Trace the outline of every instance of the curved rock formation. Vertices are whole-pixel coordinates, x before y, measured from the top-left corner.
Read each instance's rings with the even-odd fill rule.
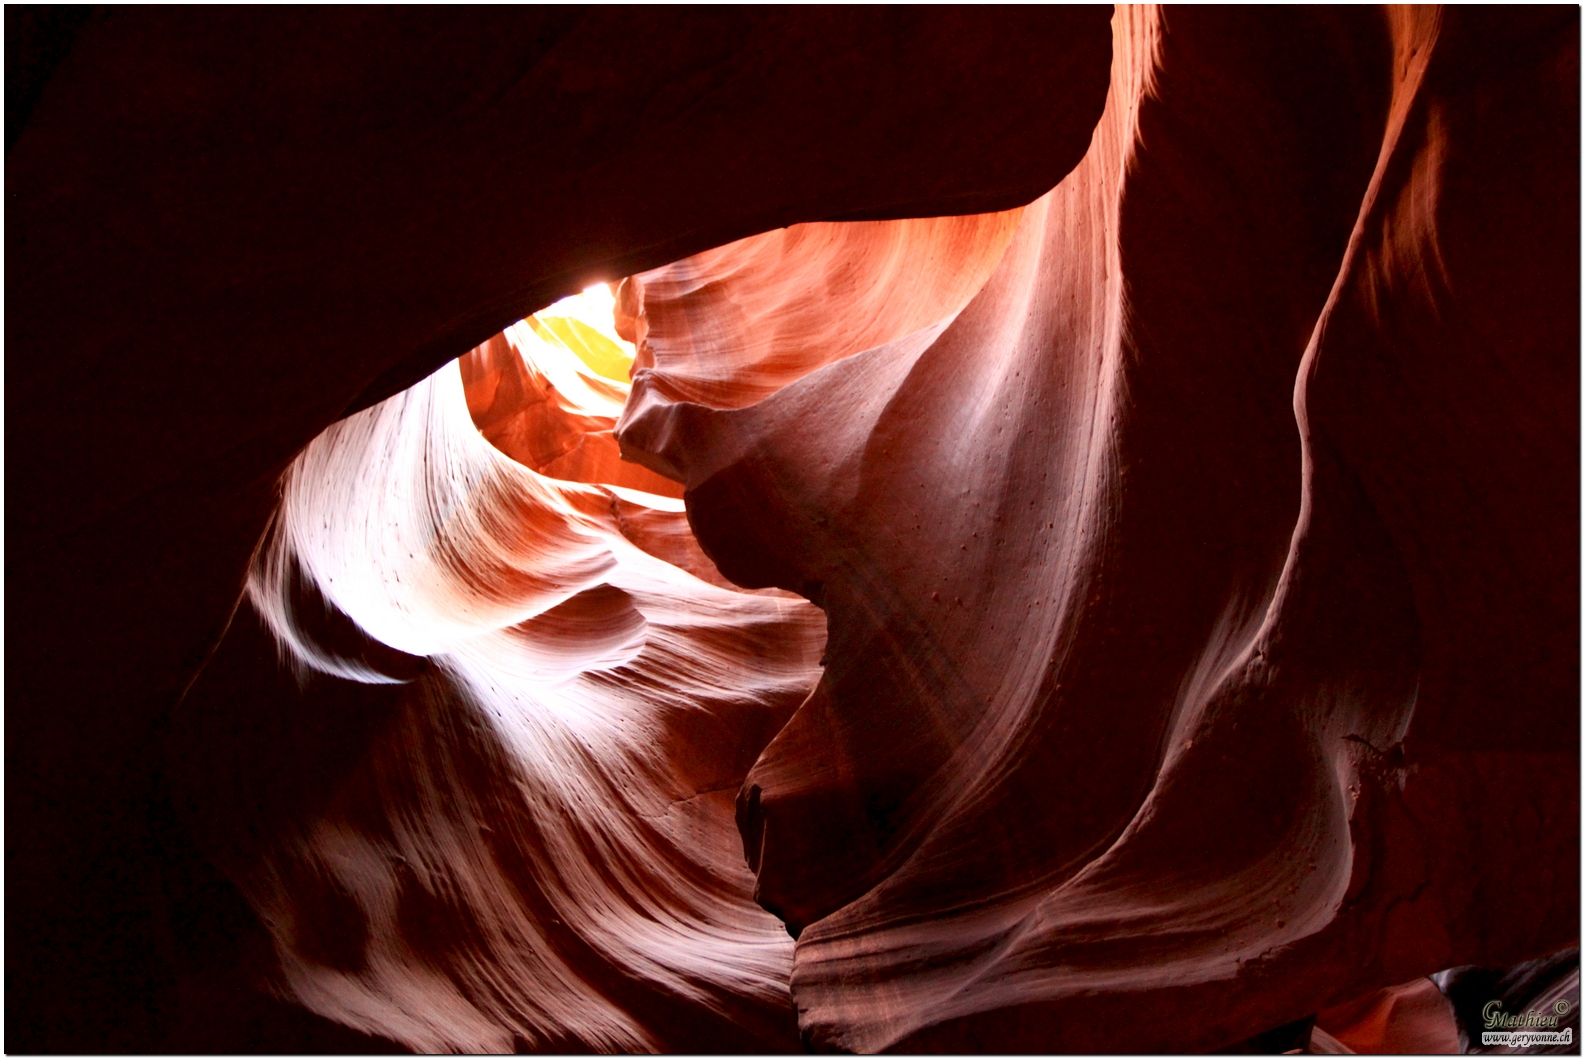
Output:
[[[251,953],[268,943],[259,923],[188,834],[205,809],[174,793],[188,756],[166,757],[174,706],[225,630],[286,465],[331,422],[420,380],[526,314],[576,290],[786,224],[842,216],[919,216],[1014,209],[1042,193],[1073,167],[1103,102],[1109,36],[1106,11],[544,9],[319,11],[283,18],[242,9],[101,10],[85,18],[33,18],[9,8],[7,160],[7,644],[8,1044],[14,1051],[324,1051],[371,1045],[255,992]],[[244,724],[286,723],[279,706]],[[314,732],[316,713],[286,711]]]
[[[1087,157],[1061,185],[1026,211],[995,272],[968,304],[930,327],[813,371],[749,408],[658,398],[628,405],[621,441],[687,482],[689,515],[705,549],[733,581],[801,590],[828,612],[826,676],[750,772],[738,813],[760,900],[800,932],[792,984],[805,1032],[823,1047],[1162,1051],[1224,1046],[1346,998],[1457,962],[1500,962],[1570,944],[1577,932],[1576,496],[1577,366],[1576,160],[1558,155],[1559,129],[1574,129],[1576,39],[1545,21],[1417,9],[1401,12],[1272,13],[1252,22],[1202,11],[1118,13],[1110,98]],[[710,310],[707,293],[693,315],[668,296],[656,368],[738,345],[749,326]],[[709,256],[663,270],[708,289]],[[802,274],[849,267],[811,254]]]
[[[473,422],[490,443],[517,462],[550,478],[622,486],[660,495],[681,497],[677,483],[622,460],[612,429],[628,398],[628,381],[602,377],[535,317],[513,326],[470,351],[459,360]]]
[[[259,36],[245,15],[144,13],[88,20],[49,78],[8,160],[13,483],[12,644],[8,728],[10,967],[8,1021],[17,1050],[281,1047],[285,1020],[317,1051],[398,1043],[425,1049],[1164,1051],[1465,1045],[1476,975],[1578,944],[1578,11],[1121,8],[1114,14],[1104,111],[1104,21],[1093,12],[333,15]],[[573,356],[575,329],[511,320],[594,279],[623,275],[612,321],[637,357]],[[1548,961],[1546,977],[1487,974],[1514,1002],[1574,988]],[[324,1020],[258,1000],[257,982]]]
[[[819,612],[802,600],[716,588],[646,553],[623,535],[623,505],[682,523],[680,505],[630,490],[559,482],[525,470],[492,448],[470,422],[460,373],[450,366],[426,382],[336,425],[309,446],[288,471],[275,524],[256,561],[248,598],[294,663],[335,679],[404,684],[389,722],[315,815],[271,821],[282,831],[259,849],[221,857],[275,937],[285,989],[313,1011],[423,1051],[502,1051],[558,1045],[613,1051],[698,1049],[740,1032],[759,1049],[795,1043],[786,989],[791,945],[779,923],[754,905],[732,822],[732,799],[746,769],[814,683],[824,630]],[[215,693],[201,683],[184,709],[203,710]],[[625,995],[645,991],[663,998],[660,1012]]]
[[[883,222],[806,224],[751,237],[628,279],[622,305],[642,309],[630,326],[638,349],[632,375],[639,388],[635,411],[650,401],[685,402],[719,409],[747,407],[828,363],[931,326],[959,311],[987,281],[1018,225],[1021,209],[1002,213]]]
[[[618,459],[610,430],[629,388],[586,365],[597,331],[568,346],[550,330],[565,320],[543,314],[519,323],[417,386],[329,428],[293,462],[248,585],[250,614],[182,704],[187,746],[213,758],[182,791],[201,811],[203,841],[269,927],[278,964],[274,988],[321,1015],[422,1052],[568,1048],[607,1050],[795,1049],[798,1039],[789,990],[792,943],[779,921],[755,904],[732,806],[745,773],[818,680],[824,618],[807,601],[772,589],[746,593],[723,579],[689,533],[681,504],[631,486],[674,483]],[[867,278],[851,311],[867,320],[865,301],[883,312],[865,336],[916,327],[920,314],[960,309],[964,280],[986,278],[1016,223],[1016,215],[815,226],[746,241],[704,257],[728,276],[776,278],[775,294],[807,312],[817,305],[802,285],[731,259],[786,245],[856,251],[848,271]],[[276,791],[272,813],[248,803],[276,784],[256,774],[239,784],[231,775],[257,744],[227,746],[203,715],[237,715],[239,692],[252,708],[344,708],[349,683],[402,688],[384,696],[382,728],[350,759],[319,762],[324,790],[307,805]],[[255,698],[240,687],[274,664],[256,646],[275,641],[300,682]],[[946,279],[911,296],[897,247],[929,254]],[[299,749],[274,748],[288,776],[303,771]],[[656,362],[646,300],[640,361]],[[810,341],[799,347],[829,358],[856,350]],[[731,305],[731,284],[697,285]],[[763,359],[739,356],[744,371],[764,372]],[[666,291],[661,275],[649,275],[644,291]],[[775,254],[788,274],[798,254]],[[264,837],[238,844],[239,828]]]

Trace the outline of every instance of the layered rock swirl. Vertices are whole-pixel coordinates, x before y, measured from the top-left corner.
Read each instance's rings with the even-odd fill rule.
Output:
[[[313,808],[246,809],[268,778],[206,775],[199,785],[231,804],[206,815],[267,828],[251,842],[214,828],[209,843],[271,931],[279,967],[276,987],[317,1013],[420,1051],[775,1049],[796,1045],[787,989],[791,943],[780,923],[750,901],[751,884],[733,824],[733,798],[749,765],[814,683],[825,630],[818,610],[788,593],[739,591],[726,584],[693,542],[680,501],[621,485],[570,480],[608,477],[596,444],[605,442],[626,390],[542,343],[524,322],[417,386],[331,427],[294,461],[248,583],[248,603],[302,679],[273,693],[299,709],[349,712],[350,683],[388,687],[374,723]],[[243,641],[263,639],[251,613],[187,705],[193,713],[238,712],[222,701],[260,668]],[[506,405],[548,446],[540,475],[491,444],[521,442]],[[314,772],[299,748],[267,740],[253,748],[294,776]],[[190,737],[229,762],[245,752],[202,723]],[[616,476],[630,481],[650,473],[628,464]],[[557,437],[582,461],[553,452]]]
[[[258,991],[258,977],[278,977],[271,931],[241,896],[279,831],[309,830],[407,703],[408,686],[316,677],[298,689],[251,605],[237,603],[286,467],[329,425],[417,383],[521,318],[598,279],[616,278],[780,226],[835,217],[910,217],[1016,209],[1054,185],[1080,157],[1104,98],[1110,39],[1107,9],[725,8],[687,10],[576,8],[322,9],[287,18],[241,9],[8,10],[7,227],[7,649],[19,663],[7,668],[7,1043],[21,1052],[315,1052],[385,1046]],[[628,1017],[616,1040],[686,1048],[735,1024],[690,1001],[667,1017],[641,974],[604,974],[601,956],[575,964]],[[295,616],[318,655],[408,679],[428,665],[375,642],[306,584]],[[621,503],[607,526],[707,578],[675,503]],[[574,478],[614,464],[635,488],[680,492],[639,467],[610,460],[615,446],[588,422],[557,440],[584,439],[554,468],[528,445],[528,469]],[[319,886],[318,917],[287,939],[332,938],[314,957],[344,975],[362,935],[335,886]],[[532,418],[502,408],[479,424],[510,450]],[[795,1041],[784,984],[777,991],[775,1040]],[[510,1042],[511,1019],[449,1040]],[[441,1040],[398,1023],[390,1032],[404,1041]],[[764,1047],[729,1033],[708,1046]],[[698,738],[726,747],[737,729]]]
[[[628,456],[684,481],[690,520],[705,550],[733,582],[801,591],[827,611],[830,639],[821,683],[753,766],[737,805],[758,899],[799,934],[791,986],[806,1037],[835,1049],[1176,1050],[1222,1046],[1354,995],[1458,962],[1498,962],[1566,946],[1577,934],[1577,181],[1574,35],[1556,22],[1429,9],[1261,14],[1121,9],[1115,17],[1111,94],[1086,158],[1056,189],[1024,210],[1009,243],[987,218],[965,276],[1000,258],[971,299],[940,293],[940,317],[911,334],[871,347],[867,322],[933,288],[905,270],[874,289],[843,283],[852,254],[813,237],[765,236],[631,280],[640,369],[618,435]],[[853,343],[830,338],[830,320],[855,320]],[[775,252],[777,280],[760,280],[762,255]]]
[[[837,1049],[1171,1051],[1219,1048],[1451,965],[1501,966],[1575,944],[1578,930],[1578,346],[1576,12],[1514,16],[1434,9],[1230,12],[1124,8],[1114,16],[1111,88],[1087,155],[1058,186],[1023,209],[964,217],[809,224],[751,237],[627,279],[616,324],[637,349],[631,389],[539,364],[520,324],[413,388],[334,425],[297,457],[256,557],[235,652],[280,645],[307,677],[301,700],[382,688],[381,719],[320,800],[283,811],[258,839],[207,838],[271,931],[284,991],[316,1012],[418,1049],[796,1047]],[[225,647],[188,707],[224,687]]]

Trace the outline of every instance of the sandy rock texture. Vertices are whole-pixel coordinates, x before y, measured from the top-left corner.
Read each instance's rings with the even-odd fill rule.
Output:
[[[836,11],[484,10],[293,12],[109,10],[68,17],[7,9],[7,641],[8,1045],[15,1051],[319,1051],[378,1046],[258,993],[248,962],[266,930],[192,835],[178,761],[165,752],[177,703],[228,625],[288,464],[329,424],[404,390],[526,315],[598,279],[614,279],[782,225],[838,217],[930,216],[1016,209],[1070,171],[1103,104],[1109,45],[1107,11]]]
[[[1023,211],[985,284],[931,326],[857,352],[810,342],[813,370],[764,398],[754,319],[712,309],[713,299],[798,312],[779,284],[761,293],[750,267],[768,251],[813,289],[850,269],[848,248],[769,235],[637,277],[636,288],[660,294],[629,408],[617,434],[630,455],[686,482],[690,519],[705,550],[734,582],[799,590],[827,611],[830,643],[822,682],[750,771],[737,810],[760,901],[799,932],[792,984],[805,1036],[821,1047],[1163,1051],[1221,1047],[1353,996],[1459,963],[1496,964],[1568,945],[1577,933],[1577,170],[1572,148],[1577,43],[1567,19],[1438,11],[1229,13],[1133,9],[1116,14],[1110,96],[1086,157],[1060,185]],[[700,362],[741,349],[749,404],[685,388]],[[809,305],[803,329],[777,315],[779,334],[824,334],[825,314]]]
[[[7,251],[7,1041],[13,1051],[1152,1051],[1464,1048],[1482,981],[1518,1000],[1575,991],[1579,896],[1579,13],[1565,8],[1104,9],[99,11],[77,16],[8,8]],[[613,281],[612,342],[632,343],[631,378],[524,318],[597,280]]]

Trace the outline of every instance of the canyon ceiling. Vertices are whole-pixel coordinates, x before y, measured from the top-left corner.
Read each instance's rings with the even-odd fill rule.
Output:
[[[37,9],[7,7],[6,1037],[10,1052],[502,1050],[1193,1051],[1232,1047],[1451,967],[1508,968],[1579,944],[1579,29],[1577,8],[452,9]],[[615,293],[610,340],[536,312],[601,280]],[[627,341],[632,375],[598,359]]]

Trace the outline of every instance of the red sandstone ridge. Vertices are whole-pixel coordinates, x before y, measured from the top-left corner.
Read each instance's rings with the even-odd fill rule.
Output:
[[[12,535],[8,683],[8,1030],[20,1051],[685,1050],[1150,1051],[1467,1049],[1479,1004],[1576,1002],[1578,911],[1578,11],[1126,8],[1086,10],[328,12],[289,17],[131,10],[66,21],[30,51],[7,166]],[[554,358],[524,316],[593,280],[623,277],[611,323],[636,348],[632,374]]]
[[[230,620],[284,469],[327,425],[416,383],[524,316],[597,279],[621,277],[782,225],[839,217],[902,217],[1012,210],[1040,195],[1073,167],[1103,103],[1109,35],[1105,10],[537,9],[321,10],[283,17],[244,9],[126,9],[67,16],[7,8],[7,598],[11,608],[7,680],[7,1044],[13,1051],[326,1051],[372,1043],[259,993],[270,935],[190,832],[268,830],[223,814],[209,790],[184,778],[193,761],[225,765],[248,812],[301,812],[355,766],[390,704],[365,685],[348,686],[338,711],[292,706],[291,696],[230,698],[235,712],[175,709]],[[275,767],[247,740],[229,760],[203,744],[167,754],[171,736],[264,730],[301,755]],[[274,691],[272,648],[254,643],[239,687]]]
[[[1250,20],[1210,12],[1131,10],[1116,15],[1111,94],[1087,156],[1055,190],[1032,205],[979,293],[931,326],[819,367],[747,408],[663,394],[668,367],[752,344],[753,322],[711,310],[713,268],[752,305],[752,284],[707,255],[638,278],[638,291],[663,290],[653,379],[617,430],[627,451],[681,477],[699,541],[732,580],[802,591],[826,609],[830,639],[822,682],[750,772],[737,809],[760,900],[800,932],[792,983],[804,1032],[823,1047],[1168,1051],[1225,1045],[1360,993],[1455,963],[1497,963],[1571,944],[1577,936],[1577,168],[1556,137],[1576,127],[1576,35],[1537,21],[1417,8],[1408,12],[1281,12]],[[793,266],[809,287],[851,269],[844,249],[812,247]]]

